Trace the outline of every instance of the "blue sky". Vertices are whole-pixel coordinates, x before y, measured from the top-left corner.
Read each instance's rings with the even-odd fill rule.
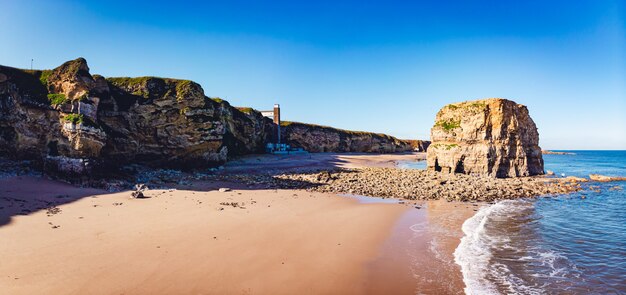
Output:
[[[626,2],[621,0],[583,1],[274,1],[62,1],[1,0],[0,5],[0,64],[28,68],[32,57],[36,68],[53,68],[65,61],[81,56],[87,59],[92,72],[108,76],[157,76],[190,79],[200,83],[208,96],[226,98],[232,105],[268,109],[275,103],[281,103],[283,119],[321,124],[347,129],[383,132],[402,138],[427,138],[437,110],[447,103],[490,97],[505,97],[526,105],[539,128],[541,147],[548,149],[626,149]]]

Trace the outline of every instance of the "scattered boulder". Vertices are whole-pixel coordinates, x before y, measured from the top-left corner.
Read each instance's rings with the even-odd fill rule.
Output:
[[[539,137],[536,125],[530,117],[527,107],[509,100],[497,98],[450,104],[444,107],[437,113],[435,124],[431,130],[431,143],[427,151],[427,165],[429,170],[450,173],[460,173],[501,178],[527,176],[543,174],[544,170],[541,150],[538,145]]]
[[[232,190],[229,188],[219,188],[219,190],[217,191],[222,192],[228,192]]]
[[[136,184],[135,187],[134,191],[131,193],[131,197],[134,198],[146,198],[143,193],[145,191],[149,189],[145,184]]]

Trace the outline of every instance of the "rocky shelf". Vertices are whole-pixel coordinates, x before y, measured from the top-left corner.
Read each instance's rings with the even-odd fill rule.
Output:
[[[242,182],[248,185],[272,187],[277,188],[300,189],[319,192],[340,193],[379,197],[390,197],[414,200],[424,200],[445,199],[449,201],[490,201],[547,195],[562,194],[582,190],[581,183],[589,180],[582,178],[549,178],[541,176],[533,177],[506,178],[500,179],[487,176],[474,176],[462,174],[447,174],[429,171],[388,168],[361,168],[357,169],[344,169],[311,173],[271,175],[223,175],[219,177],[223,180]]]

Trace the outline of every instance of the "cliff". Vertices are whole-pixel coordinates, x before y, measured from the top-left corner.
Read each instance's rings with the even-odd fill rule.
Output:
[[[0,154],[14,157],[40,160],[47,170],[79,175],[92,172],[94,168],[104,168],[121,163],[140,163],[163,167],[175,167],[214,166],[225,162],[229,156],[263,151],[268,138],[274,128],[271,121],[254,110],[243,112],[224,101],[205,96],[202,87],[192,81],[151,77],[127,78],[105,78],[98,75],[91,75],[86,61],[80,58],[67,62],[52,70],[30,71],[0,66]]]
[[[431,143],[430,141],[422,140],[401,140],[408,143],[411,147],[413,151],[422,152],[426,152]]]
[[[437,113],[435,123],[431,130],[431,144],[427,152],[427,164],[429,170],[470,174],[485,175],[495,177],[513,177],[535,175],[544,173],[541,149],[538,145],[539,137],[536,126],[530,116],[526,107],[506,99],[493,98],[489,99],[450,104],[444,107]]]
[[[368,132],[352,131],[345,130],[324,126],[294,122],[286,122],[281,122],[281,137],[283,142],[295,147],[300,147],[310,152],[354,152],[377,153],[388,153],[408,151],[412,150],[411,145],[407,142],[388,135]]]
[[[210,167],[222,164],[231,156],[264,152],[266,143],[274,141],[276,127],[272,121],[251,108],[237,108],[220,99],[207,97],[201,86],[194,81],[154,77],[120,77],[108,78],[91,74],[86,59],[78,58],[51,70],[23,70],[0,65],[0,156],[34,160],[48,172],[56,172],[65,176],[81,177],[109,171],[123,164],[136,163],[157,167],[176,168]],[[356,132],[300,123],[286,123],[282,135],[291,145],[303,147],[312,152],[391,152],[412,150],[408,143],[387,135],[362,132]]]

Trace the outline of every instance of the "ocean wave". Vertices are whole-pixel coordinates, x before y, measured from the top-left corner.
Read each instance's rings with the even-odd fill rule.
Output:
[[[575,265],[560,252],[543,248],[541,239],[533,235],[534,218],[541,218],[533,215],[533,202],[528,200],[506,200],[487,206],[482,207],[475,215],[464,222],[462,229],[464,234],[459,245],[454,253],[455,262],[461,266],[466,294],[499,294],[503,293],[524,294],[543,294],[547,285],[558,281],[565,282],[575,279],[581,279]]]
[[[486,218],[494,211],[505,205],[501,203],[497,203],[490,206],[483,207],[472,217],[466,220],[461,227],[464,234],[459,245],[454,253],[454,257],[455,261],[461,268],[465,285],[465,293],[469,295],[474,294],[498,294],[497,290],[495,285],[485,278],[490,266],[491,253],[489,247],[484,239]]]
[[[503,292],[519,294],[542,294],[541,289],[526,284],[524,280],[516,275],[507,264],[493,258],[493,249],[505,250],[515,253],[520,251],[507,235],[489,230],[487,225],[491,222],[507,220],[513,214],[526,208],[529,204],[524,201],[512,200],[506,200],[487,206],[482,207],[474,216],[465,221],[462,227],[464,236],[454,253],[455,262],[461,267],[466,294],[499,294]],[[551,264],[555,254],[551,257],[548,253],[544,253],[544,263]],[[536,260],[536,255],[522,257],[518,260]]]

